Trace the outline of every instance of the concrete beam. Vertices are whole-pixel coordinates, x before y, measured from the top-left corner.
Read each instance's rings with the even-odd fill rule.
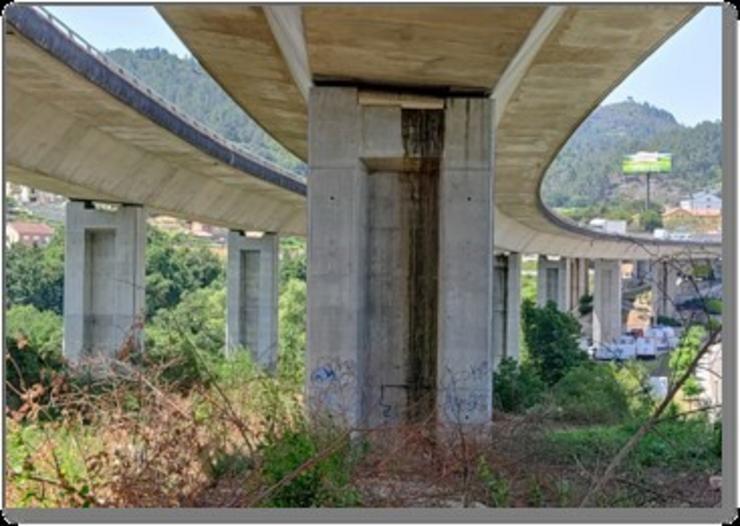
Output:
[[[302,6],[286,6],[262,6],[269,26],[282,54],[284,60],[293,78],[295,84],[306,102],[308,101],[309,91],[313,84],[311,76],[302,17]]]
[[[250,352],[255,363],[269,371],[273,371],[277,363],[278,347],[278,296],[279,278],[278,267],[279,239],[276,234],[265,233],[260,237],[250,237],[241,232],[229,231],[227,245],[228,255],[227,284],[227,355],[231,355],[239,349],[246,349]]]
[[[90,203],[71,201],[66,204],[65,247],[64,317],[63,354],[74,366],[90,360],[113,358],[143,349],[142,330],[144,314],[146,221],[146,213],[142,207],[121,205],[114,211],[95,209]]]

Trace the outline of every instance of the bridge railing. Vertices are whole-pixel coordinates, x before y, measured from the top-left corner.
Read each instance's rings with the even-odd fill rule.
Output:
[[[176,105],[149,86],[132,72],[124,68],[94,46],[57,17],[42,6],[30,6],[42,15],[59,30],[67,35],[75,44],[94,57],[107,68],[133,85],[138,89],[196,129],[213,140],[246,157],[287,177],[303,182],[302,178],[296,173],[276,164],[232,141],[198,121]]]

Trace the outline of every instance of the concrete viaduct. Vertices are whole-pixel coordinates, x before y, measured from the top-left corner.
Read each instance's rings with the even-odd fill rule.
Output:
[[[13,4],[5,10],[6,126],[5,174],[12,181],[68,196],[65,270],[64,351],[73,363],[96,353],[109,356],[126,344],[139,345],[143,309],[145,220],[148,210],[228,227],[228,348],[247,346],[266,368],[274,364],[277,346],[277,235],[306,235],[309,248],[307,386],[310,406],[353,426],[390,424],[435,414],[440,423],[487,424],[492,416],[492,370],[503,356],[518,356],[521,253],[539,254],[538,301],[555,301],[562,310],[572,310],[588,287],[589,259],[594,265],[594,341],[609,341],[621,333],[620,260],[660,260],[669,256],[718,257],[719,244],[681,243],[594,233],[555,215],[540,201],[543,174],[566,140],[615,85],[699,10],[693,5],[618,6],[268,6],[168,4],[157,9],[207,71],[236,102],[282,144],[310,164],[309,183],[242,150],[189,118],[40,10]],[[664,287],[654,296],[660,305],[676,280],[667,265],[654,266]],[[109,210],[92,202],[117,204]]]

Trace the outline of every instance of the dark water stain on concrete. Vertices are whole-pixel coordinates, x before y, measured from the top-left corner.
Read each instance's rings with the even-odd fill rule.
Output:
[[[438,258],[439,244],[439,174],[444,132],[444,112],[436,110],[403,110],[402,115],[402,132],[405,154],[405,171],[400,175],[407,203],[405,218],[408,235],[408,276],[407,283],[408,295],[408,365],[406,375],[408,390],[407,420],[420,421],[434,414],[437,367]]]

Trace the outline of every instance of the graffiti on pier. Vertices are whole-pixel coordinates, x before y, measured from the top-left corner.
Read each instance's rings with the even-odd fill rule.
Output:
[[[488,418],[492,402],[491,383],[491,369],[489,360],[484,360],[478,364],[456,369],[449,365],[445,368],[446,372],[440,386],[443,391],[442,402],[442,409],[449,420],[461,423],[479,422]]]
[[[357,406],[358,391],[356,362],[349,360],[340,360],[322,359],[311,371],[309,375],[310,391],[310,403],[312,410],[333,413],[339,415],[343,415],[351,420],[352,414]]]

